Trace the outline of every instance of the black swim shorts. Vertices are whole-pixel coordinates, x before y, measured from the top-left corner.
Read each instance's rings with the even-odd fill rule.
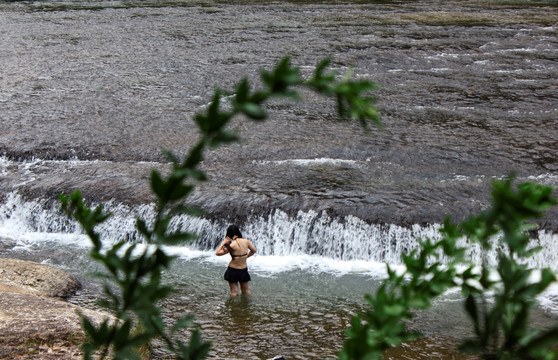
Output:
[[[224,279],[227,281],[232,282],[247,282],[251,280],[251,278],[248,272],[248,268],[241,269],[237,269],[229,267],[228,267],[224,275]]]

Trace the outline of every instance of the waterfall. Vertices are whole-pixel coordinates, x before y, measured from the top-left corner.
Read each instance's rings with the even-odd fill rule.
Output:
[[[346,261],[360,260],[396,264],[400,264],[400,254],[409,252],[418,245],[418,239],[438,239],[440,224],[435,224],[424,226],[416,225],[405,227],[389,224],[370,224],[354,216],[347,216],[341,219],[332,217],[325,212],[299,212],[293,217],[280,210],[275,210],[269,214],[253,216],[240,225],[244,236],[253,242],[261,255],[287,256],[296,255],[313,255],[325,258]],[[44,200],[24,201],[22,197],[16,193],[9,193],[0,206],[0,236],[15,238],[27,233],[35,233],[35,240],[55,234],[65,234],[84,235],[78,225],[60,212],[58,204]],[[142,241],[135,228],[135,220],[138,216],[148,221],[154,217],[154,207],[150,205],[131,206],[110,202],[103,205],[113,215],[97,228],[105,241],[113,242],[124,239],[128,241]],[[221,221],[183,215],[175,218],[171,225],[174,230],[188,231],[199,235],[198,240],[186,246],[196,249],[209,251],[215,248],[223,237],[227,224]],[[544,250],[529,259],[529,265],[536,267],[549,267],[558,273],[558,235],[540,230],[533,240],[534,245],[542,246]],[[479,262],[482,255],[478,248],[471,247],[470,255],[473,261]],[[488,254],[493,259],[497,258],[495,254]]]

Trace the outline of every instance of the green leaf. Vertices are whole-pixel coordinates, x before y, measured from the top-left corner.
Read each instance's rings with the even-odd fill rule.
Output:
[[[555,327],[543,332],[543,333],[535,338],[526,345],[522,350],[528,353],[541,352],[541,351],[545,352],[545,351],[549,352],[550,349],[558,345],[558,326]]]
[[[414,297],[410,300],[408,305],[413,308],[416,309],[425,309],[429,307],[430,305],[430,303],[426,297],[422,296],[420,297]]]
[[[167,185],[167,184],[163,179],[158,171],[154,170],[151,171],[150,182],[152,191],[156,194],[158,198],[162,199],[166,199]]]
[[[189,168],[181,168],[173,171],[174,175],[175,173],[177,177],[179,177],[183,176],[191,178],[198,181],[207,181],[207,177],[205,173],[203,171],[195,169]]]
[[[465,309],[472,321],[475,329],[475,333],[478,334],[480,333],[479,320],[479,316],[478,307],[476,303],[476,301],[473,295],[469,294],[466,299],[465,304]]]
[[[324,95],[329,96],[334,95],[333,85],[335,82],[335,77],[337,76],[337,72],[331,72],[327,74],[324,74],[325,70],[331,63],[331,58],[327,57],[320,61],[316,67],[313,78],[310,79],[305,83],[316,91]]]
[[[548,269],[541,269],[541,279],[537,282],[522,286],[521,288],[517,290],[516,297],[520,299],[533,299],[537,296],[541,294],[549,285],[556,281],[556,277],[552,271]],[[530,275],[531,271],[525,270],[526,276]],[[524,279],[526,280],[520,284],[524,284],[527,282],[527,278]]]
[[[299,69],[296,67],[292,67],[290,63],[290,57],[287,56],[283,58],[273,70],[272,72],[264,70],[261,71],[261,75],[263,82],[267,85],[269,94],[272,96],[284,96],[294,98],[298,98],[298,93],[290,89],[293,86],[302,83],[302,80],[299,75]]]
[[[266,112],[263,110],[261,106],[255,103],[251,102],[247,102],[245,103],[244,103],[241,109],[245,115],[254,120],[262,120],[266,118],[267,116]]]
[[[199,329],[195,329],[192,334],[190,338],[190,344],[189,344],[191,356],[194,359],[204,359],[207,355],[209,351],[210,347],[210,343],[206,343],[202,342],[201,337],[201,333]]]
[[[193,191],[194,187],[192,185],[188,185],[177,183],[172,189],[168,195],[167,200],[170,201],[175,201],[180,200],[186,197]]]
[[[179,163],[178,159],[174,153],[172,151],[168,150],[163,150],[162,153],[171,163],[175,164],[175,165]]]
[[[203,159],[203,153],[205,149],[205,142],[203,141],[199,141],[195,146],[191,148],[187,157],[182,166],[183,168],[187,168],[194,169]]]
[[[85,331],[85,333],[95,341],[99,342],[95,340],[101,340],[102,343],[102,338],[96,338],[97,330],[96,328],[90,320],[86,317],[82,315],[81,316],[82,326]]]
[[[257,91],[253,93],[250,98],[250,101],[256,103],[256,104],[260,104],[269,99],[270,95],[271,94],[267,91]]]
[[[235,101],[237,105],[241,106],[247,102],[249,98],[250,86],[247,78],[243,78],[239,83],[237,87],[235,97]]]
[[[399,304],[392,304],[388,305],[384,305],[383,308],[383,312],[388,315],[391,316],[397,317],[402,315],[406,310],[406,309],[403,305]]]
[[[121,326],[117,326],[116,329],[114,339],[114,343],[116,348],[120,348],[125,347],[129,340],[131,326],[131,322],[129,321],[124,321],[122,325]]]
[[[152,232],[148,229],[147,225],[143,219],[137,218],[136,219],[136,228],[137,228],[139,233],[141,234],[149,241],[151,237]]]
[[[230,143],[238,142],[240,140],[239,139],[238,135],[234,132],[228,131],[224,131],[224,130],[217,133],[212,137],[210,143],[208,144],[212,147],[215,147]]]

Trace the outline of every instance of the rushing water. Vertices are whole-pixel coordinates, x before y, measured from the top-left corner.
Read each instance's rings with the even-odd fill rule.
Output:
[[[178,291],[164,306],[169,317],[194,311],[205,336],[214,341],[212,359],[265,359],[281,353],[289,359],[319,359],[335,355],[350,317],[364,306],[363,294],[373,291],[384,272],[384,263],[398,264],[400,254],[414,248],[417,237],[436,237],[438,226],[447,214],[458,220],[488,205],[490,182],[514,171],[520,179],[558,186],[558,126],[558,14],[555,7],[468,1],[383,1],[379,3],[301,2],[200,2],[41,1],[0,3],[0,194],[0,255],[33,259],[65,268],[81,277],[86,287],[73,301],[91,305],[99,290],[86,274],[96,267],[87,259],[87,243],[77,228],[56,211],[56,194],[80,188],[89,200],[107,205],[116,215],[102,230],[107,241],[138,238],[133,230],[134,214],[153,216],[147,177],[151,168],[167,169],[159,150],[166,147],[183,155],[198,135],[190,118],[205,107],[215,86],[230,87],[245,75],[254,81],[259,67],[269,67],[287,53],[306,76],[319,59],[331,54],[334,68],[343,72],[353,67],[356,77],[377,81],[382,87],[376,93],[384,127],[366,134],[356,124],[336,122],[332,102],[305,92],[303,102],[275,101],[269,105],[270,121],[258,125],[238,118],[233,125],[246,141],[209,153],[202,165],[212,179],[198,188],[190,200],[208,211],[203,219],[181,218],[175,225],[201,234],[198,243],[168,250],[180,255],[169,277]],[[396,358],[451,358],[452,338],[467,333],[457,294],[448,294],[433,310],[421,315],[414,325],[431,336],[389,356]],[[253,298],[230,300],[221,277],[227,260],[211,255],[227,223],[235,221],[260,250],[249,262],[253,278]],[[558,269],[558,209],[549,211],[534,239],[546,248],[530,264]],[[543,305],[535,322],[542,325],[556,319],[558,290],[552,288],[541,300]]]
[[[223,237],[224,224],[200,218],[181,218],[174,226],[201,234],[199,242],[191,246],[171,247],[166,251],[177,256],[171,271],[165,274],[165,280],[172,283],[176,292],[162,304],[166,315],[171,320],[194,312],[205,338],[214,341],[210,359],[269,359],[280,353],[290,359],[321,359],[333,357],[342,345],[343,333],[353,315],[365,307],[364,295],[374,291],[385,274],[385,262],[397,264],[400,253],[416,246],[416,237],[436,237],[436,226],[423,228],[417,225],[410,229],[396,226],[372,226],[357,220],[347,221],[342,225],[317,214],[301,214],[294,220],[284,213],[277,212],[267,218],[256,219],[243,229],[259,250],[259,254],[249,260],[253,296],[230,299],[227,285],[222,277],[228,258],[215,256],[211,245]],[[0,209],[0,256],[10,256],[38,261],[65,269],[78,276],[85,287],[69,301],[94,308],[101,290],[100,285],[90,279],[89,274],[101,269],[87,257],[88,241],[76,225],[62,217],[54,205],[44,201],[26,202],[18,195],[12,194]],[[425,333],[427,338],[392,352],[388,357],[395,359],[466,359],[453,350],[460,337],[470,335],[467,320],[462,310],[462,302],[458,292],[450,292],[437,301],[432,309],[419,314],[410,326]],[[125,238],[135,241],[133,225],[136,214],[148,219],[153,215],[152,207],[144,205],[132,207],[120,204],[105,204],[114,215],[99,230],[107,241]],[[558,319],[558,286],[553,286],[539,299],[542,307],[536,311],[532,321],[537,326],[549,326]],[[545,246],[556,256],[556,236],[540,234]],[[362,252],[348,256],[343,250],[343,242],[350,242]],[[556,263],[555,259],[533,259],[533,264]],[[165,358],[165,352],[155,347],[157,358]]]

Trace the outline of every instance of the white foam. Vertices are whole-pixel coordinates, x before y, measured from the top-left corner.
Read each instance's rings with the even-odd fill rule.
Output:
[[[403,227],[392,224],[369,224],[353,215],[341,218],[331,217],[326,212],[300,211],[293,217],[280,210],[276,210],[267,215],[252,216],[243,227],[244,236],[249,238],[256,246],[260,255],[279,256],[316,256],[321,259],[348,261],[358,261],[399,264],[401,254],[406,253],[418,246],[418,238],[435,240],[440,237],[438,224],[419,226]],[[25,201],[16,193],[10,193],[0,205],[0,236],[24,240],[28,243],[46,241],[50,238],[59,237],[63,242],[67,235],[81,236],[83,232],[75,222],[70,220],[58,210],[58,204],[49,204],[43,201]],[[142,242],[143,240],[136,230],[135,225],[137,215],[149,223],[154,215],[154,207],[150,205],[142,205],[131,207],[122,204],[108,203],[104,207],[114,215],[95,229],[110,243],[122,240]],[[200,234],[201,238],[191,249],[210,250],[223,235],[224,225],[210,220],[196,217],[179,216],[171,224],[171,229]],[[544,250],[534,255],[528,262],[533,267],[551,267],[554,271],[558,271],[558,235],[540,230],[534,245],[541,245]],[[472,246],[470,254],[472,260],[479,262],[482,255],[480,250]],[[489,254],[490,259],[496,259],[496,254]]]
[[[386,276],[386,265],[383,263],[358,260],[350,261],[337,260],[311,255],[263,255],[257,254],[250,258],[249,263],[250,271],[264,277],[272,277],[286,272],[297,271],[304,271],[312,273],[328,273],[340,276],[347,274],[356,274],[374,277],[375,278],[382,278]],[[230,261],[230,257],[226,256],[216,256],[213,251],[202,251],[183,246],[185,247],[167,247],[166,252],[185,260],[195,260],[225,266]]]
[[[63,165],[67,168],[89,166],[92,164],[108,164],[115,163],[114,161],[97,159],[93,160],[81,160],[77,157],[66,160],[56,160],[51,159],[47,160],[34,157],[30,159],[22,161],[14,161],[9,159],[4,155],[0,155],[0,174],[7,174],[9,171],[9,167],[17,168],[19,170],[25,170],[30,171],[36,168],[40,169],[42,166],[57,165]],[[136,161],[135,164],[148,165],[156,166],[162,164],[161,162],[143,161]]]
[[[542,308],[552,313],[553,314],[558,315],[558,282],[555,282],[548,287],[537,299]]]
[[[251,270],[261,276],[275,276],[285,272],[297,270],[313,273],[328,273],[336,275],[356,274],[378,278],[386,276],[386,264],[399,265],[401,254],[418,246],[418,238],[438,239],[439,235],[439,225],[420,226],[416,225],[406,228],[391,224],[369,224],[354,216],[339,218],[330,217],[326,212],[301,211],[294,217],[278,210],[264,216],[253,216],[243,227],[243,235],[253,241],[259,252],[249,262]],[[61,214],[56,205],[41,201],[25,201],[16,193],[10,193],[0,205],[0,238],[7,238],[15,244],[15,250],[31,251],[35,248],[53,246],[59,247],[72,246],[87,248],[92,245],[76,223]],[[223,237],[223,225],[206,219],[183,216],[173,221],[172,228],[201,234],[202,240],[196,245],[168,247],[167,252],[183,259],[225,265],[229,260],[227,256],[219,257],[214,255],[213,242]],[[107,245],[120,240],[141,241],[135,230],[135,219],[137,215],[149,221],[153,217],[154,207],[145,205],[134,207],[119,204],[107,203],[106,207],[114,216],[97,228]],[[542,231],[538,235],[535,243],[545,249],[529,259],[529,265],[536,268],[549,267],[558,272],[558,235]],[[558,312],[558,285],[554,284],[540,298],[541,304],[551,311]],[[473,245],[470,251],[470,258],[473,262],[480,263],[483,253]],[[496,262],[496,253],[490,253],[487,258],[491,262]]]
[[[323,165],[333,166],[346,165],[357,165],[360,161],[343,159],[329,158],[315,158],[313,159],[298,159],[276,160],[264,160],[258,161],[254,160],[253,164],[265,165],[270,164],[282,165],[289,164],[300,166]]]

